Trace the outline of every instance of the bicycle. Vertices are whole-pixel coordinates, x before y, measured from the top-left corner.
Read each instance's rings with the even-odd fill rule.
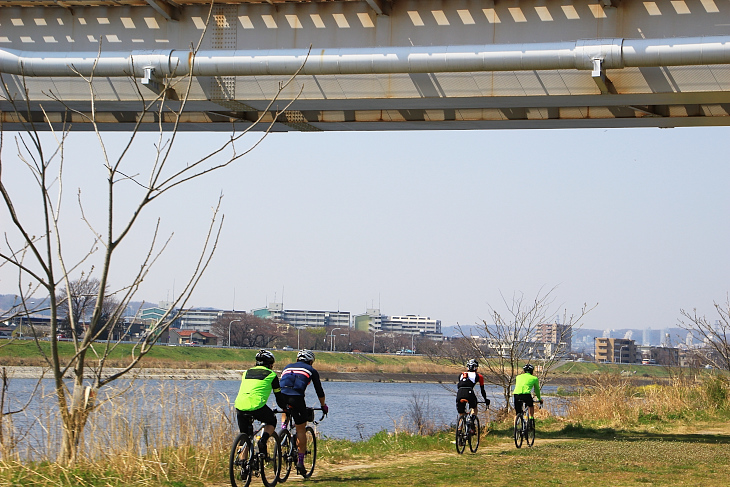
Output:
[[[469,444],[469,448],[472,453],[476,453],[479,445],[481,430],[476,408],[472,408],[466,415],[460,415],[457,422],[456,433],[456,449],[458,454],[463,454],[467,443]],[[461,399],[461,402],[468,403],[468,399]]]
[[[524,439],[529,447],[533,446],[535,439],[535,425],[534,418],[529,416],[529,406],[523,402],[522,405],[522,411],[517,411],[514,428],[514,440],[516,448],[521,448]]]
[[[257,437],[266,425],[262,424],[253,434],[240,433],[235,440],[232,447],[229,460],[229,474],[232,487],[249,487],[253,476],[260,476],[264,485],[268,487],[274,487],[278,480],[282,463],[282,457],[279,437],[276,432],[271,434],[266,444],[267,448],[267,453],[259,452]],[[253,424],[254,418],[249,416],[251,423],[251,431],[253,431]]]
[[[273,413],[287,413],[287,428],[280,430],[282,461],[282,467],[277,481],[286,482],[291,472],[292,468],[298,461],[298,451],[295,425],[293,419],[293,415],[285,411],[275,409]],[[317,451],[316,434],[313,427],[307,425],[305,431],[307,443],[307,448],[304,462],[305,468],[304,478],[310,478],[315,468]],[[307,408],[308,413],[307,417],[308,421],[316,425],[323,420],[327,414],[323,412],[320,420],[316,421],[314,411],[324,411],[320,408]]]

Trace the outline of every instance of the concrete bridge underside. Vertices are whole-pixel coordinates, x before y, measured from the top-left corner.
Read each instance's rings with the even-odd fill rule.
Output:
[[[713,126],[730,124],[730,0],[469,0],[231,1],[211,6],[201,1],[128,0],[104,1],[0,0],[0,70],[3,87],[0,93],[0,119],[4,129],[18,130],[31,119],[43,130],[46,115],[57,126],[72,121],[75,129],[90,130],[90,89],[83,77],[93,73],[95,119],[100,130],[130,131],[140,119],[144,130],[157,130],[161,121],[169,127],[175,120],[173,112],[143,111],[146,104],[164,90],[171,109],[178,107],[188,85],[183,73],[193,73],[180,129],[184,130],[238,131],[260,118],[274,122],[274,131],[308,131]],[[269,108],[278,88],[303,64],[304,68]],[[201,38],[200,51],[191,66],[189,52]]]

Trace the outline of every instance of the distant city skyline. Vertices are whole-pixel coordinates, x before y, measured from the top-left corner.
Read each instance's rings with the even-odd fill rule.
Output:
[[[211,210],[221,192],[226,218],[217,254],[187,306],[250,310],[281,299],[289,309],[347,310],[358,314],[373,306],[390,315],[416,314],[442,320],[442,326],[472,325],[489,319],[490,306],[504,313],[503,299],[521,292],[527,300],[554,287],[555,309],[577,313],[583,303],[599,306],[584,319],[584,327],[599,329],[625,327],[658,329],[676,326],[681,310],[696,308],[713,320],[713,301],[724,302],[729,291],[730,193],[726,189],[730,168],[722,150],[730,128],[648,129],[273,134],[236,165],[213,174],[152,204],[134,235],[120,251],[111,278],[112,289],[124,286],[143,255],[158,216],[162,235],[176,234],[136,297],[164,302],[180,291],[196,259]],[[104,201],[98,185],[102,176],[93,134],[74,133],[66,149],[66,210],[73,213],[78,186],[86,201]],[[213,147],[225,134],[185,133],[174,154],[181,164]],[[78,258],[88,246],[88,229],[76,214],[62,227],[71,237],[64,249]],[[3,160],[3,178],[15,188],[29,187],[27,177],[16,177],[23,169],[6,147]],[[150,134],[132,150],[136,171],[143,173],[154,137]],[[17,293],[17,274],[7,266],[0,267],[0,294]],[[37,211],[32,191],[18,192],[21,215],[31,216]],[[118,152],[128,136],[111,132],[103,135],[110,153]],[[87,205],[87,216],[98,223],[104,215],[103,204]],[[3,211],[0,224],[6,232],[11,222]]]

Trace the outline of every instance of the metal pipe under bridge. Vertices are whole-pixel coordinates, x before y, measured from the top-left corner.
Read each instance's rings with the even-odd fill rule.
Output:
[[[203,1],[127,0],[0,0],[0,117],[4,130],[18,130],[29,121],[46,130],[45,116],[58,127],[70,121],[77,130],[91,129],[89,78],[93,76],[95,119],[101,130],[128,131],[141,121],[142,130],[158,130],[160,122],[171,126],[176,120],[169,112],[144,111],[143,106],[163,92],[172,109],[180,105],[189,86],[181,130],[241,130],[260,118],[274,122],[274,131],[420,130],[437,129],[718,126],[730,123],[730,2],[723,0],[532,0],[454,0],[232,1],[211,5]],[[279,86],[299,72],[271,107]]]

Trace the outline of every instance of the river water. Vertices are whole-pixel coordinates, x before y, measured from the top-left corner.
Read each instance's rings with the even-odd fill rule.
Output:
[[[325,437],[356,440],[366,439],[378,432],[413,429],[413,411],[415,404],[420,407],[423,419],[437,428],[455,423],[455,385],[430,383],[343,382],[322,382],[330,414],[317,427],[319,434]],[[211,421],[198,412],[201,407],[219,407],[229,419],[233,417],[233,403],[239,387],[239,381],[225,380],[137,380],[128,391],[120,393],[108,403],[123,411],[122,420],[133,422],[143,421],[163,430],[176,427],[162,417],[175,413],[189,416],[192,421]],[[30,398],[30,404],[26,413],[14,416],[15,427],[21,430],[30,427],[33,431],[23,441],[30,444],[20,445],[19,450],[36,450],[37,445],[55,444],[58,439],[48,432],[48,423],[58,422],[53,417],[55,399],[52,394],[52,382],[44,380],[39,392],[30,397],[36,381],[32,379],[12,379],[9,385],[9,409],[17,409]],[[494,408],[502,405],[501,389],[493,386],[485,386]],[[320,406],[311,385],[306,393],[309,406]],[[235,419],[229,434],[235,434]],[[272,408],[275,404],[272,396],[269,403]]]

